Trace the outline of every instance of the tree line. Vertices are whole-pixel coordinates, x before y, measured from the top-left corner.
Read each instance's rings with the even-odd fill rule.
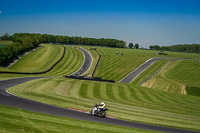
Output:
[[[149,49],[154,50],[161,50],[165,51],[163,50],[167,51],[182,52],[196,53],[200,53],[200,44],[177,44],[179,45],[165,46],[161,46],[161,47],[158,45],[151,45],[150,44]]]
[[[36,47],[40,44],[43,43],[63,44],[72,44],[77,45],[75,44],[84,45],[91,45],[100,46],[113,47],[122,48],[126,47],[126,42],[122,40],[112,39],[108,39],[102,38],[98,39],[85,37],[86,38],[78,37],[73,37],[57,35],[42,34],[26,33],[16,33],[10,36],[7,33],[0,37],[1,40],[9,40],[13,41],[13,44],[7,46],[0,49],[0,66],[5,66],[12,60],[19,55],[25,52],[26,51]]]
[[[126,47],[126,42],[122,40],[113,39],[109,39],[101,38],[100,39],[92,38],[84,37],[86,38],[80,37],[73,37],[57,35],[41,34],[22,33],[16,33],[11,36],[10,36],[6,33],[5,35],[1,36],[1,40],[11,40],[15,42],[19,42],[23,40],[21,39],[28,36],[34,40],[37,41],[36,43],[40,41],[40,42],[45,43],[58,43],[73,44],[90,45],[102,46],[113,47],[117,47],[122,48]]]

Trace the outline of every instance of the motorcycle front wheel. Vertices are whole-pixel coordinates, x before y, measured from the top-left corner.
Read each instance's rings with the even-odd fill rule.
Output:
[[[105,117],[106,116],[106,112],[104,111],[100,111],[102,112],[98,115],[101,117]]]
[[[89,112],[89,115],[92,115],[93,109]]]

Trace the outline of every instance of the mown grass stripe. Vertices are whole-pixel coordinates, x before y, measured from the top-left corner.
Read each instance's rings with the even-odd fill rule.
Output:
[[[106,87],[106,94],[109,99],[115,99],[115,98],[112,91],[112,85],[111,84],[107,84]]]
[[[94,85],[93,92],[93,96],[96,98],[100,98],[100,84],[96,83]]]
[[[83,84],[85,83],[81,84],[79,91],[79,96],[86,98],[88,98],[87,92],[88,84]]]
[[[119,87],[115,85],[112,86],[112,91],[114,98],[115,99],[122,100],[120,97],[119,91]]]
[[[118,86],[118,91],[120,99],[124,100],[128,100],[127,99],[124,92],[124,88],[120,86]]]
[[[128,101],[132,102],[133,100],[131,96],[131,92],[129,88],[130,87],[125,86],[121,88],[123,88],[123,91],[126,101]]]
[[[73,83],[72,87],[69,92],[69,95],[72,97],[79,97],[78,92],[80,87],[82,83],[83,82],[79,82],[77,83]]]
[[[110,98],[107,97],[106,88],[106,84],[104,83],[105,84],[100,84],[100,94],[99,94],[102,100],[104,99],[108,100]]]
[[[86,91],[87,95],[86,99],[87,98],[91,99],[94,98],[93,92],[94,90],[94,83],[88,83],[90,84],[86,83],[84,83],[88,85]]]
[[[130,93],[131,100],[132,99],[135,101],[140,101],[144,102],[146,100],[142,97],[144,96],[140,93],[137,92],[139,91],[132,88],[133,87],[128,86]]]

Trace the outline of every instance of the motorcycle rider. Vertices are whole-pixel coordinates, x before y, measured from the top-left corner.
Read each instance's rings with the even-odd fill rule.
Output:
[[[100,109],[105,109],[106,108],[106,104],[103,102],[99,105],[97,105],[97,110],[100,111]]]
[[[106,108],[106,104],[103,102],[99,105],[96,104],[96,106],[97,110],[93,110],[93,114],[95,114],[99,111],[101,110],[99,109],[105,109]]]
[[[105,109],[106,108],[106,104],[103,102],[99,105],[97,105],[98,109]]]

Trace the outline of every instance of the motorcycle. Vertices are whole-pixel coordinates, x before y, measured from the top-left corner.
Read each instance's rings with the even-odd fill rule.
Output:
[[[109,109],[105,108],[98,108],[97,103],[89,113],[89,115],[97,116],[101,117],[105,117],[106,115],[106,111]]]

